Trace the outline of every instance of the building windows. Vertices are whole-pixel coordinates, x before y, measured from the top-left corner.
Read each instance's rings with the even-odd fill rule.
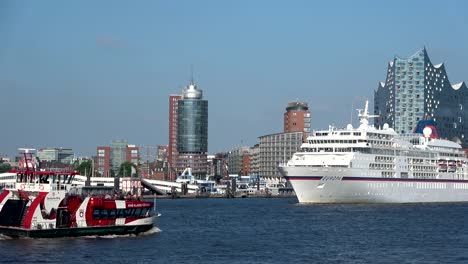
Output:
[[[99,149],[98,152],[98,156],[100,157],[104,157],[105,155],[105,150],[103,149]]]

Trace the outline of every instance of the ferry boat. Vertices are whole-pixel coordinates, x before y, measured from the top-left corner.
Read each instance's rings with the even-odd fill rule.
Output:
[[[368,114],[368,101],[364,110],[359,110],[360,126],[354,129],[351,124],[345,129],[336,129],[330,126],[328,130],[314,132],[286,164],[282,164],[278,167],[281,173],[291,184],[300,203],[410,203],[433,202],[463,202],[468,201],[468,161],[465,153],[459,144],[451,141],[437,138],[434,126],[425,126],[421,135],[416,133],[399,135],[385,123],[382,129],[369,125],[369,118],[376,117]]]
[[[74,186],[73,181],[76,173],[67,171],[57,172],[37,171],[32,163],[32,154],[27,150],[23,153],[25,169],[11,171],[17,179],[14,183],[6,183],[0,195],[0,234],[12,237],[59,237],[68,236],[115,235],[138,234],[152,229],[157,216],[154,211],[154,202],[142,201],[137,198],[119,193],[108,187],[102,186],[96,187]]]

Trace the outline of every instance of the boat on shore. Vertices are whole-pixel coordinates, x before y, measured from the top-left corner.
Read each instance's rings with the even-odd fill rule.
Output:
[[[16,179],[14,183],[6,183],[0,195],[0,234],[12,237],[37,237],[46,238],[70,236],[113,235],[138,234],[153,229],[155,218],[159,215],[155,214],[154,202],[142,200],[129,193],[123,193],[104,186],[76,186],[72,183],[77,172],[67,171],[37,171],[32,163],[32,154],[27,151],[23,153],[25,168],[11,171],[15,175]]]
[[[465,153],[459,144],[448,140],[437,138],[434,124],[425,126],[421,134],[416,133],[400,135],[386,124],[380,129],[370,125],[368,119],[374,116],[368,115],[368,101],[364,109],[359,112],[360,125],[357,129],[349,125],[344,129],[338,129],[331,127],[327,130],[315,131],[286,164],[279,165],[279,169],[282,174],[291,184],[300,203],[411,203],[434,202],[468,202],[468,160]]]

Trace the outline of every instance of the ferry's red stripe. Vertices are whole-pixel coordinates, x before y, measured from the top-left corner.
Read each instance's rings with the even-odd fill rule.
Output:
[[[32,219],[37,208],[40,204],[45,198],[45,196],[49,193],[45,192],[39,192],[38,196],[34,199],[25,216],[24,221],[23,227],[28,229],[31,228]]]
[[[450,183],[468,183],[468,180],[462,180],[440,179],[426,179],[404,178],[385,178],[363,177],[355,177],[347,176],[342,178],[343,181],[371,181],[386,182],[384,181],[393,182],[427,182]],[[292,180],[321,180],[323,176],[285,176],[286,179],[291,181]]]
[[[9,190],[4,190],[0,195],[0,202],[1,204],[6,197],[7,197],[10,192]]]

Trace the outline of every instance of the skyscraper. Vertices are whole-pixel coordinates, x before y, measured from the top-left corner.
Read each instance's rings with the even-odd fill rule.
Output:
[[[466,84],[462,82],[452,85],[449,81],[444,64],[432,65],[425,48],[406,58],[395,57],[388,65],[386,81],[380,83],[374,94],[374,114],[379,115],[375,120],[375,126],[382,126],[387,123],[399,133],[408,133],[412,132],[419,120],[434,120],[437,124],[437,130],[440,137],[461,142],[466,148],[468,141],[464,138],[468,137],[468,112],[464,108],[468,107],[468,92]]]
[[[207,173],[208,130],[208,101],[203,99],[203,91],[196,88],[198,87],[192,81],[189,86],[183,89],[182,98],[178,100],[177,121],[177,149],[176,170],[179,175],[185,168],[191,168],[192,172],[195,177],[204,177]]]
[[[307,102],[290,102],[287,106],[284,115],[284,133],[301,132],[303,133],[303,140],[305,140],[310,133],[310,113]]]
[[[174,172],[174,168],[176,163],[177,153],[177,137],[178,129],[177,131],[178,125],[178,101],[182,99],[182,95],[170,95],[169,98],[169,142],[167,154],[167,159],[169,163],[170,168],[170,178],[173,179],[178,176]]]

